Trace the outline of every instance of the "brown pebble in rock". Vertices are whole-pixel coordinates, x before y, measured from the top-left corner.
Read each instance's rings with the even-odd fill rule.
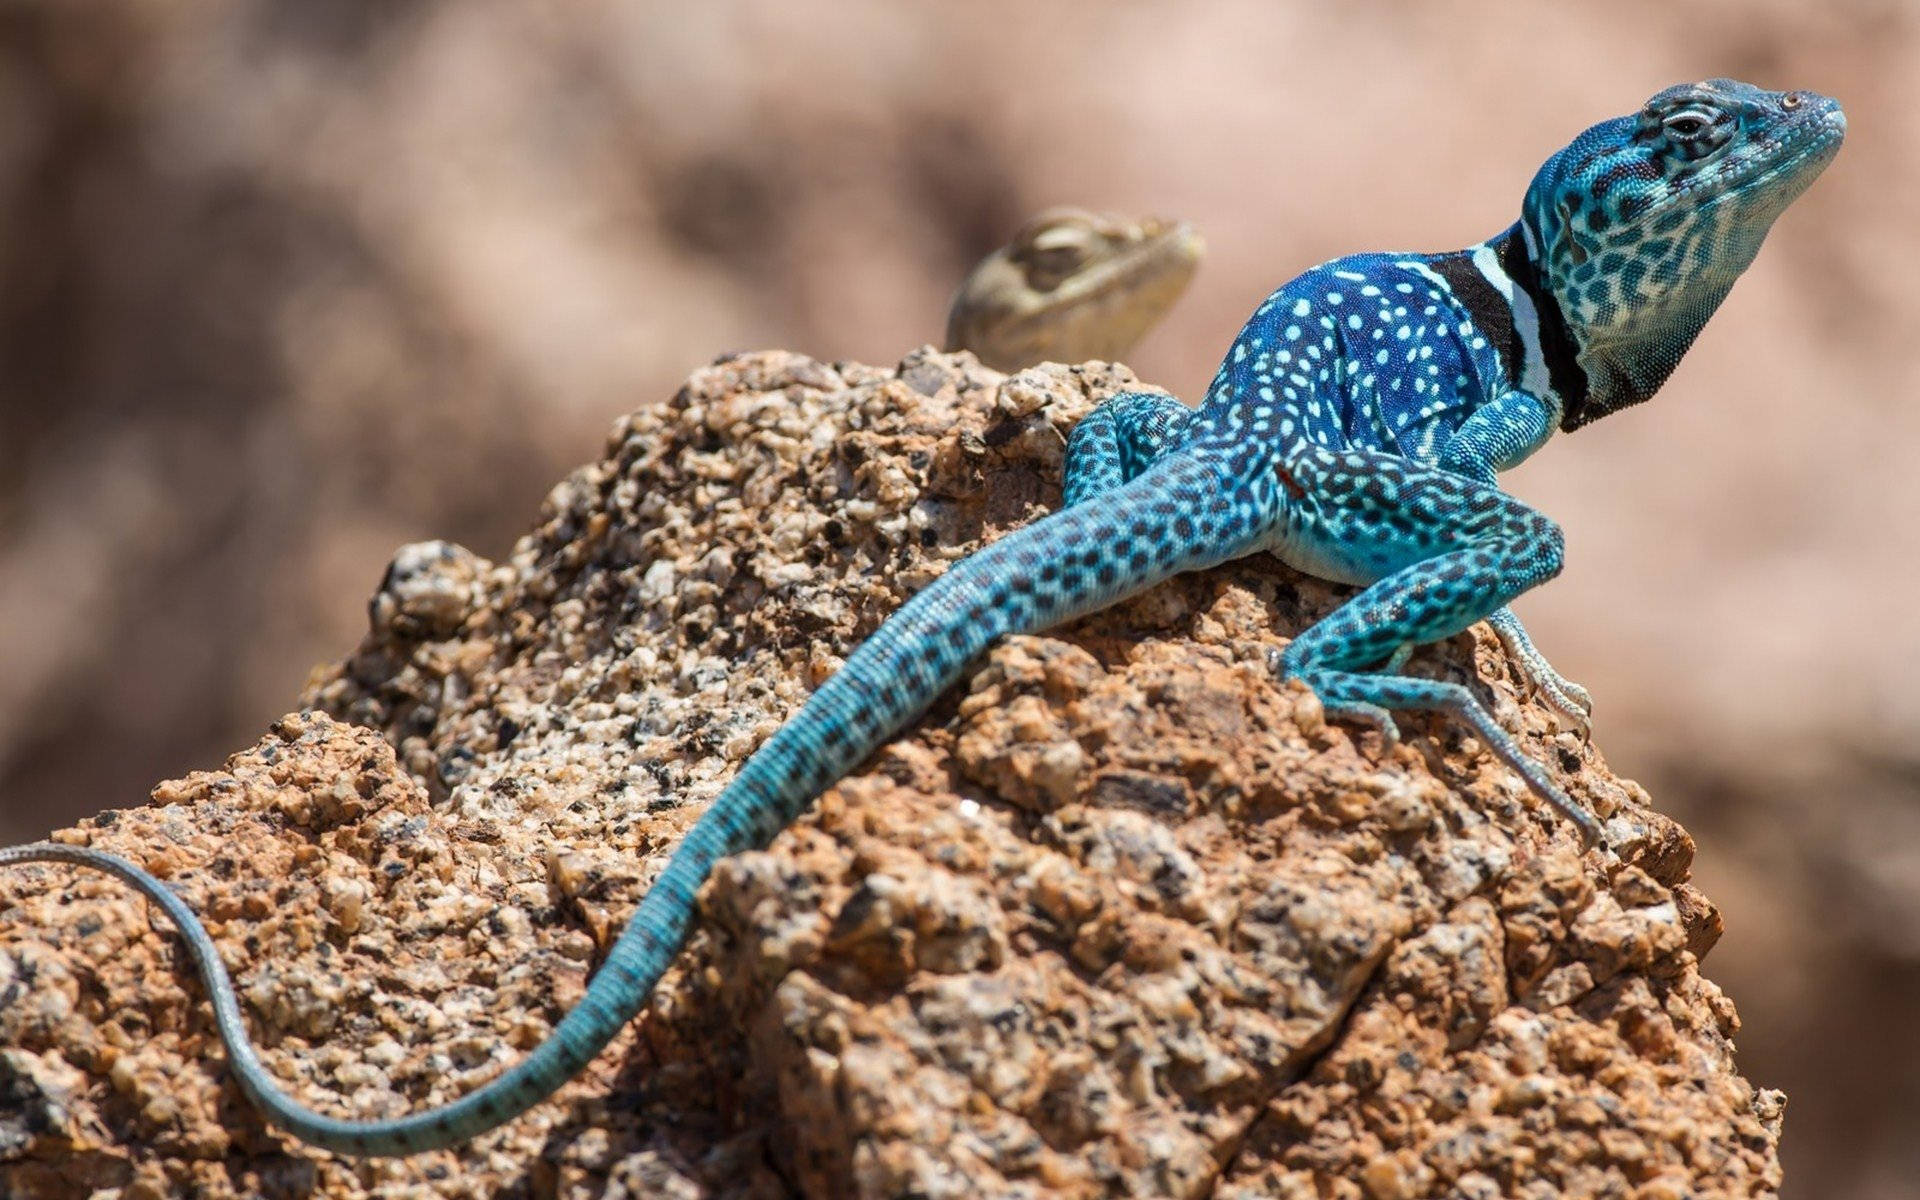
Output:
[[[466,1148],[357,1164],[304,1147],[266,1128],[234,1086],[180,947],[117,882],[49,865],[0,872],[0,1194],[118,1195],[1316,1197],[1756,1196],[1777,1187],[1781,1100],[1735,1071],[1733,1006],[1697,971],[1719,919],[1688,881],[1692,841],[1530,701],[1502,703],[1524,746],[1607,819],[1615,851],[1581,854],[1572,833],[1447,720],[1409,715],[1399,748],[1325,717],[1310,691],[1273,681],[1266,657],[1347,593],[1258,558],[1180,579],[1060,630],[1010,640],[769,847],[720,864],[689,946],[630,1030],[555,1098]],[[968,551],[1057,505],[1066,431],[1100,399],[1135,382],[1123,367],[1040,367],[1006,381],[970,359],[920,350],[894,372],[777,352],[729,356],[618,424],[605,456],[553,489],[537,528],[497,567],[436,543],[403,549],[374,603],[369,638],[251,751],[155,791],[153,806],[104,815],[60,835],[143,861],[205,914],[271,1071],[303,1101],[340,1116],[387,1117],[460,1096],[517,1059],[558,1020],[676,842],[751,751],[905,598]],[[1416,654],[1413,669],[1525,697],[1491,634],[1481,629]]]

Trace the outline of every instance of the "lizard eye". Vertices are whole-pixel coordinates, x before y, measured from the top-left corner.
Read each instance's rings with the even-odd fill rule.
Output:
[[[1668,117],[1663,121],[1663,127],[1668,134],[1678,140],[1685,141],[1698,136],[1712,124],[1711,114],[1696,110],[1686,110]]]
[[[1036,248],[1024,258],[1032,283],[1043,290],[1051,290],[1077,272],[1087,260],[1087,254],[1082,246],[1061,246],[1046,248]]]
[[[1098,235],[1079,223],[1065,223],[1041,230],[1016,248],[1013,256],[1026,271],[1031,285],[1042,291],[1050,291],[1082,269],[1096,254]]]

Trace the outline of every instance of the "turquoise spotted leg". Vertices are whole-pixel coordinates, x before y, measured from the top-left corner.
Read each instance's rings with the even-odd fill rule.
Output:
[[[1552,436],[1559,416],[1553,408],[1537,397],[1519,392],[1507,392],[1471,415],[1441,448],[1437,465],[1451,472],[1497,488],[1498,473],[1525,460]],[[1591,697],[1585,689],[1562,676],[1535,646],[1522,623],[1511,609],[1502,607],[1485,618],[1532,689],[1571,722],[1576,732],[1584,739],[1590,736]]]
[[[1566,796],[1465,686],[1395,674],[1409,647],[1454,635],[1561,571],[1562,533],[1550,519],[1489,485],[1385,452],[1309,450],[1291,458],[1283,467],[1299,490],[1289,524],[1301,539],[1341,549],[1343,574],[1369,585],[1353,599],[1294,639],[1280,659],[1281,671],[1312,686],[1331,715],[1364,721],[1395,737],[1391,711],[1426,710],[1448,713],[1472,728],[1489,750],[1574,823],[1588,846],[1600,840],[1596,819]]]
[[[1139,476],[1168,449],[1181,443],[1194,412],[1172,396],[1156,393],[1130,392],[1117,394],[1094,409],[1074,427],[1067,444],[1063,506],[1070,508],[1095,496],[1106,493]]]

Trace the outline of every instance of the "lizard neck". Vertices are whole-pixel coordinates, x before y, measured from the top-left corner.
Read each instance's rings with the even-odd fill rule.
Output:
[[[1568,322],[1562,306],[1548,283],[1525,227],[1517,223],[1487,243],[1500,270],[1511,282],[1516,295],[1523,295],[1531,305],[1537,325],[1538,354],[1561,414],[1562,427],[1569,430],[1592,419],[1593,387],[1579,341]]]
[[[1532,226],[1522,221],[1489,242],[1505,272],[1528,294],[1540,315],[1541,343],[1562,402],[1560,428],[1570,432],[1620,409],[1648,400],[1664,383],[1730,289],[1737,270],[1727,273],[1723,283],[1704,281],[1685,296],[1625,313],[1612,309],[1592,315],[1606,320],[1583,321],[1581,305],[1562,301],[1552,272],[1544,266]]]
[[[1507,386],[1546,401],[1566,422],[1583,423],[1591,400],[1591,388],[1580,347],[1558,301],[1537,264],[1524,228],[1517,224],[1497,236],[1465,250],[1431,257],[1428,262],[1472,318],[1475,329],[1497,349],[1505,368]]]

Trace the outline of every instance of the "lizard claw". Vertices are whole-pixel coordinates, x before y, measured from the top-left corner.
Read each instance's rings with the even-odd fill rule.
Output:
[[[1592,697],[1586,689],[1561,675],[1535,647],[1516,617],[1508,609],[1501,609],[1487,619],[1511,658],[1520,678],[1531,692],[1568,721],[1583,742],[1590,740],[1591,728]]]
[[[1533,679],[1534,690],[1553,710],[1567,721],[1583,744],[1591,740],[1591,720],[1592,702],[1590,694],[1578,685],[1556,675],[1552,680]]]
[[[1400,733],[1397,723],[1387,709],[1378,705],[1362,702],[1329,702],[1323,695],[1320,700],[1326,717],[1354,722],[1369,727],[1379,734],[1386,748],[1394,747],[1400,741]],[[1265,653],[1268,667],[1276,680],[1283,681],[1289,677],[1281,650],[1269,647]],[[1395,664],[1402,664],[1411,650],[1410,645],[1395,655]]]
[[[1383,707],[1373,704],[1361,702],[1344,702],[1330,703],[1323,700],[1323,710],[1327,716],[1360,724],[1373,729],[1381,738],[1385,748],[1390,749],[1399,743],[1400,733],[1397,723],[1389,711]]]

